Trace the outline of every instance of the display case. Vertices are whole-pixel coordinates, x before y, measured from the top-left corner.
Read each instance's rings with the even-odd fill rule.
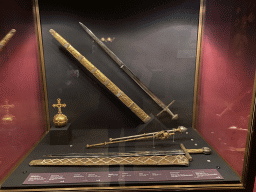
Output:
[[[251,1],[215,1],[193,0],[147,2],[149,1],[72,2],[38,0],[26,2],[13,0],[5,5],[9,8],[2,12],[1,31],[1,77],[2,123],[1,127],[2,135],[1,147],[3,160],[1,170],[1,190],[41,191],[122,190],[134,191],[147,190],[219,190],[252,191],[254,183],[255,168],[252,164],[255,160],[255,126],[254,122],[255,106],[255,75],[256,21],[255,14],[256,4]],[[11,29],[16,29],[9,36],[5,36]]]

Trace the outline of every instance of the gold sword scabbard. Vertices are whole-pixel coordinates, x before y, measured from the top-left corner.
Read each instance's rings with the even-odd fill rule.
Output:
[[[4,46],[5,46],[15,33],[16,31],[17,30],[13,29],[0,41],[0,50],[1,52]]]
[[[106,87],[116,96],[133,112],[145,123],[146,123],[152,118],[149,116],[135,103],[123,92],[110,80],[99,70],[89,61],[72,46],[61,36],[56,32],[52,29],[50,29],[50,32],[59,43],[66,48],[66,50],[70,52],[86,69],[90,72]]]
[[[113,165],[116,166],[126,165],[143,166],[153,165],[156,166],[189,166],[189,162],[187,158],[183,155],[171,155],[165,156],[149,155],[151,156],[119,157],[107,157],[81,158],[68,158],[46,159],[41,159],[33,160],[28,164],[31,166],[107,166]]]

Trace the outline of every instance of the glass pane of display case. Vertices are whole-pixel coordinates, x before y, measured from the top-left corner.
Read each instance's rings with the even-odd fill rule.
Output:
[[[158,1],[149,3],[148,1],[92,2],[86,5],[79,2],[34,0],[35,17],[37,21],[39,44],[42,48],[39,55],[43,58],[40,65],[45,66],[44,83],[47,88],[46,109],[50,120],[48,133],[0,187],[5,190],[16,188],[26,190],[59,188],[67,190],[71,187],[75,190],[128,189],[141,190],[224,189],[244,189],[244,177],[249,155],[244,153],[251,141],[246,136],[252,132],[252,122],[255,67],[253,60],[255,56],[254,49],[256,45],[253,35],[255,31],[255,2],[238,3],[215,1],[211,2],[200,0]],[[42,94],[46,94],[46,90],[38,87]],[[33,64],[39,72],[40,64]]]
[[[41,83],[41,79],[40,66],[38,57],[37,40],[33,16],[32,2],[22,1],[6,1],[1,3],[0,10],[0,65],[0,88],[1,92],[0,97],[0,167],[0,181],[14,166],[36,143],[46,131],[46,124],[44,115],[43,94]]]
[[[218,4],[211,2],[206,2],[206,12],[204,22],[204,29],[202,43],[200,77],[199,106],[197,124],[197,129],[203,136],[218,152],[241,176],[242,174],[248,127],[250,123],[250,114],[254,80],[255,76],[255,51],[256,46],[255,41],[255,13],[256,9],[255,4],[250,1],[240,2],[224,2],[218,2]],[[221,9],[227,10],[220,15]]]

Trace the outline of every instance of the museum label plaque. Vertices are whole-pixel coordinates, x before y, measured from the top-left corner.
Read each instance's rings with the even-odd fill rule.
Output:
[[[182,181],[191,180],[189,181],[196,180],[220,180],[224,179],[216,169],[199,169],[195,170],[170,170],[148,171],[124,171],[102,172],[82,172],[48,173],[30,173],[29,175],[23,183],[23,184],[30,185],[37,184],[35,185],[45,184],[78,183],[113,182],[127,182],[138,181],[142,182],[149,181],[161,181],[184,180]]]

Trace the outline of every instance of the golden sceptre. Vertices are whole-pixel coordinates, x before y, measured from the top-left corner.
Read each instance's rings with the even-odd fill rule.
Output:
[[[0,41],[0,50],[1,52],[4,46],[5,46],[15,33],[16,31],[17,30],[13,29]]]
[[[97,146],[107,145],[110,144],[126,142],[140,140],[150,139],[153,138],[157,139],[164,140],[168,138],[172,135],[173,135],[177,132],[183,133],[184,132],[188,129],[187,128],[183,126],[179,126],[179,127],[175,129],[175,128],[171,130],[163,130],[158,132],[146,133],[143,134],[130,136],[126,137],[114,138],[115,139],[109,138],[109,142],[100,143],[96,144],[92,144],[92,145],[87,144],[87,148]]]
[[[86,69],[90,72],[106,87],[117,97],[133,112],[145,123],[149,122],[152,118],[148,115],[135,103],[123,92],[111,81],[99,70],[89,61],[73,47],[61,36],[56,32],[52,29],[50,29],[50,32],[60,44],[66,48],[66,50],[70,52]]]

